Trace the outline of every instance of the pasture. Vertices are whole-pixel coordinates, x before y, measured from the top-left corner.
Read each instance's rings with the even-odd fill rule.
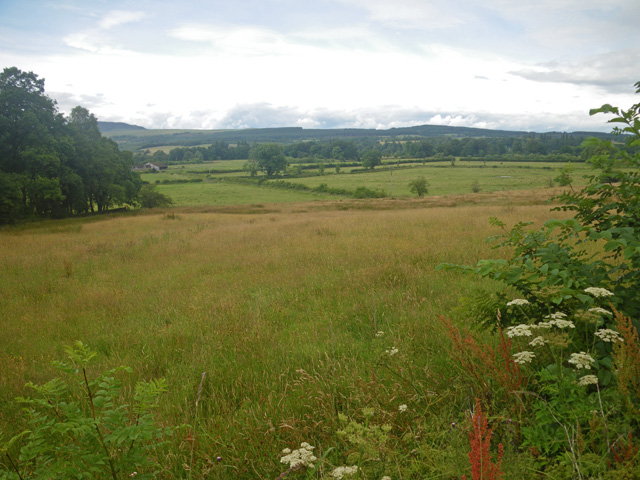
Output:
[[[549,218],[548,189],[514,192],[486,193],[422,199],[344,200],[326,201],[320,196],[252,187],[252,205],[237,205],[249,190],[223,190],[242,186],[213,183],[160,185],[182,207],[164,211],[40,222],[0,230],[0,364],[0,429],[7,437],[24,427],[14,397],[29,394],[25,382],[44,382],[56,375],[49,362],[64,357],[63,347],[81,339],[99,353],[93,373],[120,365],[132,366],[135,373],[121,377],[129,388],[138,380],[165,377],[170,391],[162,397],[157,414],[163,424],[195,423],[195,403],[202,372],[206,372],[196,430],[181,431],[166,449],[155,453],[163,466],[162,478],[197,478],[274,479],[286,468],[278,462],[281,449],[309,441],[321,453],[335,447],[329,460],[341,465],[354,451],[337,432],[342,426],[339,414],[362,421],[362,408],[374,408],[373,422],[390,425],[389,440],[380,447],[379,478],[458,478],[468,470],[467,432],[451,427],[467,422],[474,396],[447,355],[450,345],[436,316],[445,315],[464,325],[466,321],[465,299],[499,288],[488,282],[434,269],[441,262],[468,264],[499,255],[484,239],[500,232],[487,221],[494,215],[509,224],[525,219],[540,222]],[[435,192],[449,179],[466,191],[471,180],[450,177],[464,168],[449,168],[415,167],[398,176],[399,185],[418,173],[428,175]],[[504,469],[507,478],[519,477],[532,466],[528,456],[506,449]],[[383,184],[387,172],[302,178],[308,182],[347,178]],[[485,181],[506,171],[479,167],[472,172]],[[293,195],[272,204],[277,194]],[[391,358],[386,352],[394,347],[400,352]],[[514,175],[534,169],[508,170]],[[508,186],[495,180],[497,191]]]

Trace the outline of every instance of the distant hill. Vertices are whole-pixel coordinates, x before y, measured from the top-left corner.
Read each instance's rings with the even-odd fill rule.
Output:
[[[108,122],[98,121],[98,127],[101,133],[106,135],[113,132],[121,132],[143,130],[147,130],[143,127],[142,127],[121,122]]]
[[[221,140],[230,143],[245,142],[252,143],[263,142],[290,143],[311,140],[319,141],[340,139],[353,140],[367,139],[394,140],[443,137],[460,138],[494,138],[535,136],[541,134],[533,132],[483,129],[479,128],[426,125],[389,129],[385,130],[349,128],[343,129],[304,129],[300,127],[266,128],[259,128],[236,130],[207,130],[149,129],[124,123],[99,122],[99,127],[102,133],[118,143],[123,150],[138,150],[161,146],[191,146],[211,144]],[[568,135],[580,137],[607,137],[611,135],[594,132],[578,132],[572,133],[551,132],[543,134],[549,136],[561,136]]]

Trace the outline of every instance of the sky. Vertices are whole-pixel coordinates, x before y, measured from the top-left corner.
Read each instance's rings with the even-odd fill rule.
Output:
[[[14,66],[44,78],[46,92],[66,115],[77,104],[88,109],[103,121],[121,121],[149,128],[230,129],[270,127],[337,128],[387,128],[429,124],[532,131],[611,131],[606,115],[589,116],[589,110],[607,103],[625,108],[639,102],[633,85],[640,80],[640,0],[103,0],[0,0],[0,69]]]

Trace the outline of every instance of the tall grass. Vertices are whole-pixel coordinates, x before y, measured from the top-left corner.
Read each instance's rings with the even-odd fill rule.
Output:
[[[128,382],[166,376],[171,387],[160,411],[162,423],[193,422],[199,396],[198,432],[194,439],[180,438],[164,458],[167,478],[183,477],[193,451],[193,471],[214,478],[275,478],[279,472],[278,451],[305,441],[328,447],[337,442],[338,414],[356,415],[362,407],[375,407],[384,417],[394,417],[399,402],[420,409],[419,421],[432,427],[434,439],[449,434],[445,426],[464,417],[463,408],[473,401],[456,381],[456,373],[445,359],[446,337],[433,320],[441,312],[463,321],[460,299],[481,288],[496,288],[473,279],[434,269],[441,262],[469,264],[494,255],[484,238],[497,233],[487,219],[497,215],[509,224],[522,219],[547,220],[549,207],[498,204],[432,208],[423,202],[392,203],[336,202],[331,204],[265,208],[266,214],[230,213],[178,210],[166,213],[35,224],[27,228],[0,230],[0,364],[0,430],[9,434],[22,427],[12,397],[24,394],[25,381],[43,382],[54,375],[48,361],[63,356],[63,346],[81,340],[100,352],[96,370],[123,364],[134,367],[135,375]],[[384,351],[395,345],[399,350],[393,368],[383,368]],[[440,452],[444,467],[465,461],[464,452],[453,456]],[[207,372],[202,392],[198,391],[202,372]],[[437,398],[417,394],[437,391]],[[364,205],[386,207],[363,211]]]

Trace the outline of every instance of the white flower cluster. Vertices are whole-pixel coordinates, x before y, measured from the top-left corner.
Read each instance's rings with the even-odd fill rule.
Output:
[[[406,411],[408,407],[407,406],[406,404],[403,404],[398,407],[399,412],[401,412],[401,413]]]
[[[613,293],[606,289],[597,287],[591,287],[584,289],[584,293],[585,292],[595,297],[608,297],[613,296]]]
[[[346,476],[350,476],[356,474],[358,469],[358,465],[350,466],[343,466],[335,468],[331,473],[331,477],[339,480]]]
[[[561,329],[568,328],[575,328],[575,327],[574,323],[568,320],[558,319],[554,319],[556,320],[550,320],[548,323],[557,327]]]
[[[391,477],[389,476],[384,476],[380,479],[383,480],[391,480]]]
[[[535,357],[535,356],[534,352],[527,351],[524,351],[513,354],[515,364],[516,363],[521,364],[530,363]]]
[[[617,331],[610,329],[601,329],[594,333],[595,336],[599,337],[602,341],[606,342],[613,343],[617,341],[624,342],[623,338],[620,335]]]
[[[531,336],[532,334],[530,326],[525,324],[521,324],[516,326],[508,328],[505,333],[509,337]]]
[[[521,306],[529,304],[530,302],[525,299],[515,299],[505,304],[508,306]]]
[[[595,361],[593,357],[585,352],[578,353],[572,353],[568,361],[570,363],[574,365],[576,369],[585,369],[590,370],[592,365]]]
[[[392,356],[398,353],[399,351],[395,346],[390,349],[391,350],[386,350],[386,353],[390,356]]]
[[[281,453],[285,455],[280,459],[280,463],[287,464],[292,468],[302,465],[309,468],[314,468],[314,462],[318,459],[313,454],[314,446],[312,446],[306,442],[303,442],[300,449],[292,451],[288,448],[285,448]]]
[[[530,342],[529,343],[530,346],[542,346],[546,344],[547,343],[543,337],[541,336],[539,336],[535,338]]]
[[[586,375],[582,377],[578,380],[578,385],[583,386],[585,386],[598,383],[598,379],[597,376],[593,375]]]
[[[612,315],[612,312],[609,311],[605,309],[598,307],[592,307],[594,308],[589,308],[588,311],[605,315]]]
[[[561,312],[556,312],[549,315],[545,316],[545,319],[558,320],[560,320],[566,318],[567,316],[565,313]]]
[[[375,337],[379,338],[384,336],[385,334],[385,332],[383,331],[377,331],[375,335]]]

